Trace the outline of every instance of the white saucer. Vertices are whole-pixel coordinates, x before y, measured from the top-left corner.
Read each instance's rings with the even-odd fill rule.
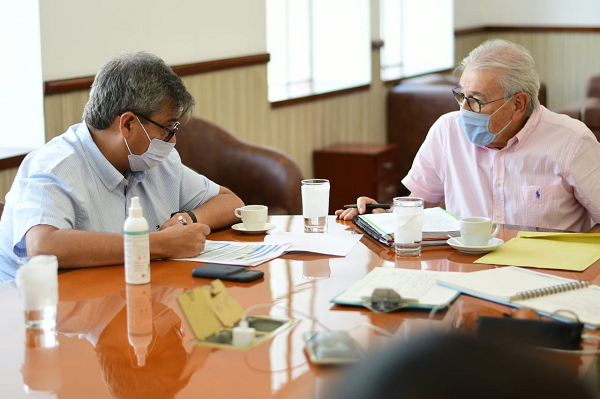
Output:
[[[231,228],[238,231],[249,234],[259,234],[264,233],[277,227],[275,225],[271,223],[265,223],[264,227],[261,229],[255,229],[249,230],[245,228],[243,223],[238,223],[233,225],[232,224]]]
[[[458,252],[469,254],[476,254],[474,255],[484,254],[490,252],[494,250],[504,243],[503,239],[498,238],[494,238],[490,239],[487,246],[470,246],[460,245],[456,244],[456,240],[460,240],[460,237],[455,237],[455,240],[451,239],[447,240],[448,245],[458,250]]]

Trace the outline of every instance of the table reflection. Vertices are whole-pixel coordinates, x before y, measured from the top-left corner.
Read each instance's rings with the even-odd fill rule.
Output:
[[[194,354],[193,370],[186,366],[189,355],[184,340],[184,331],[180,317],[173,309],[174,299],[184,289],[153,286],[147,284],[142,286],[128,286],[126,291],[119,291],[103,297],[71,302],[61,302],[59,306],[57,328],[60,333],[70,336],[75,334],[88,340],[93,346],[102,371],[102,376],[112,396],[120,398],[146,398],[150,397],[173,398],[188,382],[194,372],[203,367],[209,352],[200,355]]]

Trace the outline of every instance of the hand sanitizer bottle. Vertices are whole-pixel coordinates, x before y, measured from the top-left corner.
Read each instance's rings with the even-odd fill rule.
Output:
[[[129,211],[129,215],[124,224],[124,237],[125,279],[127,284],[144,284],[150,282],[150,263],[149,240],[149,227],[147,221],[143,216],[143,212],[138,197],[132,197]]]

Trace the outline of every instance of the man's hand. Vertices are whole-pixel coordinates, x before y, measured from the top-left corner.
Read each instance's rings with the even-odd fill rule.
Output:
[[[179,216],[183,217],[183,218],[189,226],[190,225],[194,223],[193,222],[190,216],[185,212],[181,212],[183,213],[177,213],[175,214],[161,226],[160,227],[159,231],[171,227],[178,225],[182,225],[182,224],[179,220]]]
[[[44,225],[38,225],[31,228],[25,236],[28,256],[48,254],[57,255],[60,268],[86,267],[124,264],[124,247],[122,234],[101,233],[68,229],[58,229],[54,226]],[[196,257],[204,248],[207,236],[210,232],[209,226],[199,223],[185,225],[177,224],[157,232],[149,233],[151,259],[181,258]]]
[[[182,225],[177,219],[178,214],[162,226],[160,232],[151,233],[151,256],[153,259],[160,258],[188,258],[195,257],[204,249],[206,241],[206,236],[211,233],[208,225],[200,223],[191,223],[191,219],[186,226]],[[172,222],[173,218],[177,221],[169,227],[164,227],[167,223]]]
[[[345,220],[350,220],[358,214],[364,214],[366,210],[366,204],[378,204],[378,202],[371,198],[367,197],[359,197],[357,200],[357,208],[344,209],[340,209],[335,211],[335,215],[340,219]],[[382,209],[375,209],[371,212],[376,213],[382,213],[387,211]]]

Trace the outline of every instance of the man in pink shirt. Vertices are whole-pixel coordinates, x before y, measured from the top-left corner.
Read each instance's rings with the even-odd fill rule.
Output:
[[[459,87],[453,91],[461,110],[443,115],[431,128],[414,161],[412,168],[402,182],[411,191],[411,195],[424,198],[426,207],[436,206],[443,201],[449,211],[459,217],[486,216],[500,223],[585,232],[590,231],[592,220],[596,223],[600,222],[600,145],[591,131],[582,122],[551,112],[538,102],[539,80],[531,54],[522,46],[502,40],[494,39],[481,44],[464,59],[457,69],[462,72]],[[358,209],[339,210],[335,212],[339,218],[348,220],[358,213],[365,213],[365,204],[377,202],[370,198],[362,197],[357,200]]]

